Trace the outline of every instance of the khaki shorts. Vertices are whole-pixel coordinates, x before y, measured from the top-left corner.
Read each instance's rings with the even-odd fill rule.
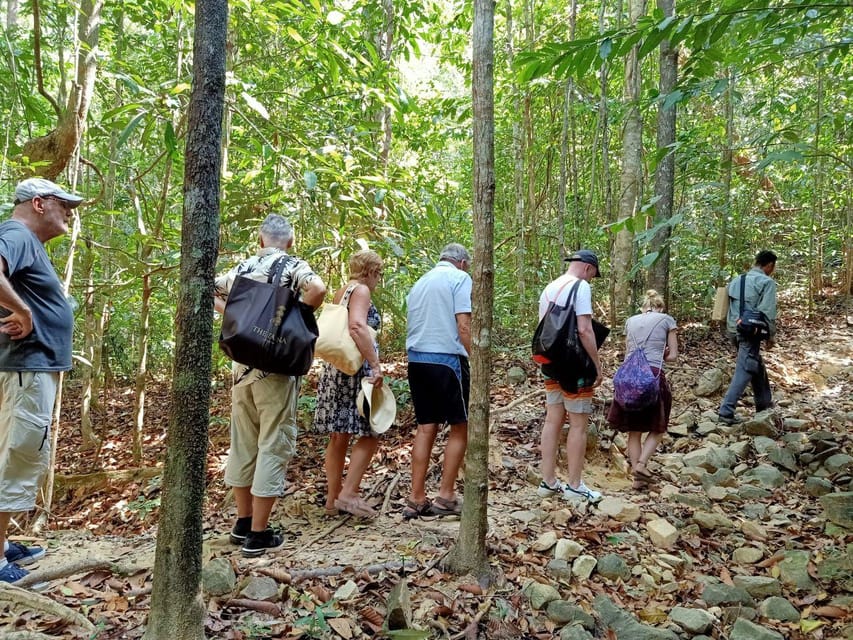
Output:
[[[34,507],[41,480],[49,464],[50,456],[50,428],[60,373],[52,372],[0,372],[0,511],[7,512],[27,511]]]
[[[569,394],[562,390],[558,383],[548,380],[545,385],[546,391],[546,405],[564,404],[565,412],[579,414],[591,414],[593,410],[593,391],[591,387],[580,389],[577,394]]]
[[[270,374],[250,384],[232,387],[231,447],[229,451],[224,482],[231,487],[251,487],[251,495],[259,497],[280,497],[284,492],[287,465],[295,453],[297,433],[296,414],[300,378],[278,374]]]

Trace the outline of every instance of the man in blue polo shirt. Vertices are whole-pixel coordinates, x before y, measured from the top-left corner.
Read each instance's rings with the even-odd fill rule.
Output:
[[[37,490],[50,458],[50,426],[60,373],[71,369],[73,313],[62,286],[45,250],[44,243],[67,232],[73,209],[84,199],[43,178],[29,178],[17,184],[12,218],[0,224],[0,540],[5,552],[0,562],[0,581],[14,583],[28,574],[21,564],[28,564],[45,555],[45,549],[10,542],[5,538],[12,513],[30,510],[34,507]]]
[[[471,348],[471,299],[472,281],[469,275],[470,255],[463,245],[452,243],[443,248],[437,265],[417,281],[407,297],[408,312],[407,331],[408,379],[418,425],[412,451],[412,482],[411,493],[403,512],[404,519],[416,518],[422,515],[452,515],[461,513],[461,502],[456,495],[455,484],[467,447],[467,430],[470,377],[468,358]],[[433,446],[439,426],[450,424],[450,431],[445,449],[440,487],[434,501],[426,497],[425,482]]]

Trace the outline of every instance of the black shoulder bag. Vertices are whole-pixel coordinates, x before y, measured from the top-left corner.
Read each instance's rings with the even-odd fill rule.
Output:
[[[537,327],[532,343],[533,359],[542,365],[542,372],[549,377],[558,381],[562,389],[569,393],[577,393],[579,386],[590,386],[595,380],[597,372],[595,365],[580,340],[577,329],[577,319],[574,303],[580,280],[578,280],[570,291],[565,305],[557,305],[555,301],[550,303],[548,309]],[[592,318],[592,323],[597,347],[601,346],[610,332],[609,328]]]
[[[737,332],[744,339],[756,342],[769,339],[770,335],[768,319],[763,312],[747,307],[745,303],[745,286],[746,274],[742,274],[740,278],[740,294],[739,298],[740,310],[740,315],[737,322]]]
[[[234,361],[266,372],[293,375],[305,375],[313,363],[314,347],[319,332],[312,308],[298,300],[297,295],[290,286],[281,286],[282,274],[287,263],[294,258],[284,255],[271,265],[267,283],[244,276],[237,276],[229,293],[224,311],[219,345],[223,352]]]

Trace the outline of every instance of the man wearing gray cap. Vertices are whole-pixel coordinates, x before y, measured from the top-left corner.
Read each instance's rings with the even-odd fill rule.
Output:
[[[7,541],[6,534],[12,514],[33,509],[38,488],[49,463],[50,443],[49,431],[60,372],[71,370],[71,345],[73,313],[62,286],[44,248],[44,243],[67,232],[72,212],[84,199],[43,178],[28,178],[16,186],[12,218],[0,224],[0,542],[4,549],[4,557],[0,561],[0,582],[15,583],[29,573],[19,565],[32,563],[45,555],[45,549]]]
[[[585,457],[588,419],[592,409],[593,390],[602,383],[602,369],[592,322],[592,299],[589,281],[600,276],[598,259],[595,253],[586,249],[580,249],[564,259],[569,265],[566,273],[547,285],[540,297],[539,306],[540,321],[552,302],[561,305],[566,305],[570,292],[577,286],[574,300],[578,337],[596,368],[596,379],[576,380],[576,389],[564,390],[558,381],[547,377],[545,381],[546,397],[546,414],[540,441],[541,462],[540,467],[543,478],[537,491],[540,497],[559,495],[567,500],[597,502],[603,498],[601,493],[586,486],[582,478]],[[569,428],[566,438],[566,454],[568,470],[568,482],[564,484],[556,478],[556,464],[560,433],[568,413]]]

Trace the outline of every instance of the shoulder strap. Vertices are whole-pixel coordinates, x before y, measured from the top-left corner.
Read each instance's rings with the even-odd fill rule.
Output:
[[[561,286],[553,300],[548,300],[546,296],[546,300],[549,304],[556,301],[559,297],[565,287],[572,283],[572,281],[568,281]],[[579,280],[576,281],[579,282]]]
[[[634,340],[635,350],[640,349],[645,352],[645,346],[648,341],[651,337],[656,328],[662,324],[666,319],[666,317],[663,317],[654,325],[647,335],[643,341],[642,345],[637,344]],[[662,371],[664,359],[662,354],[660,362],[659,371]],[[666,345],[666,339],[665,341],[665,347]]]
[[[353,284],[347,288],[339,304],[344,306],[348,308],[349,303],[349,299],[351,295],[354,290],[359,284]]]
[[[740,276],[740,289],[739,304],[740,306],[739,313],[742,314],[744,310],[745,306],[745,290],[746,272]]]

